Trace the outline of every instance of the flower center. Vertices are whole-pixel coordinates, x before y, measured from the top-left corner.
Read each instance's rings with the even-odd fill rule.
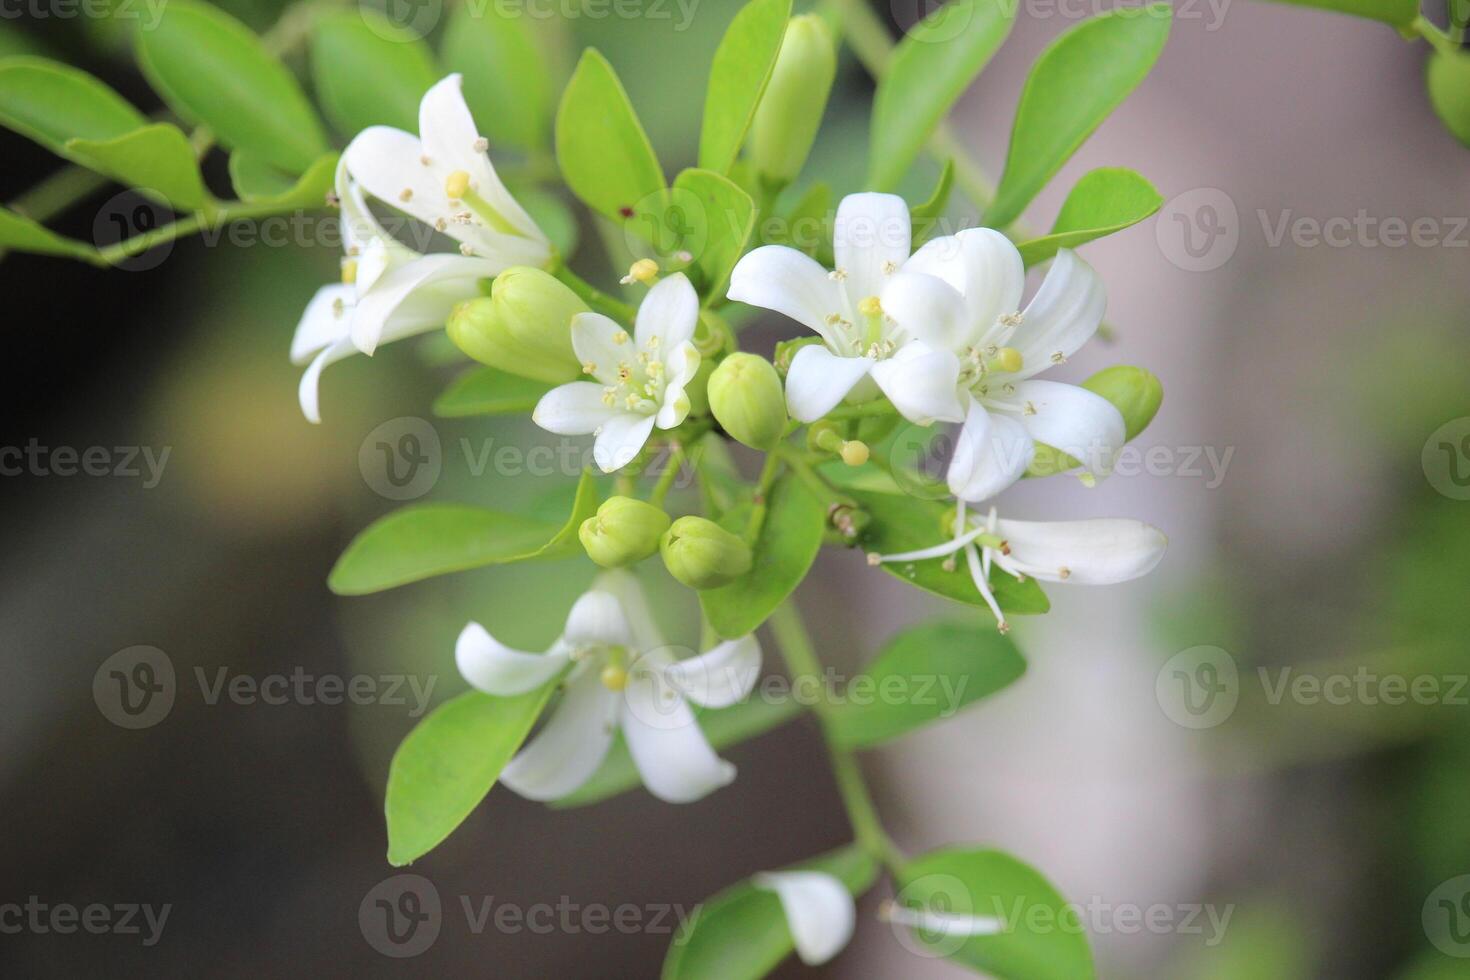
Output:
[[[445,193],[452,201],[460,201],[468,210],[454,215],[454,219],[460,223],[469,223],[471,215],[478,218],[486,225],[498,232],[518,237],[524,237],[521,231],[513,225],[491,205],[481,197],[473,186],[468,171],[458,170],[448,175],[445,181]]]

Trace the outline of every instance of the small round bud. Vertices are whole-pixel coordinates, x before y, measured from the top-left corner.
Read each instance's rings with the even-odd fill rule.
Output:
[[[1117,365],[1098,372],[1082,383],[1083,387],[1103,397],[1113,404],[1123,416],[1127,440],[1131,440],[1143,431],[1153,419],[1161,404],[1163,395],[1161,381],[1146,369],[1124,365]]]
[[[711,411],[720,424],[732,437],[751,448],[768,451],[780,441],[788,420],[782,383],[773,365],[762,357],[748,353],[735,353],[721,362],[709,378],[708,397]]]
[[[583,367],[571,344],[571,319],[590,309],[572,290],[543,270],[516,266],[497,275],[489,297],[469,300],[456,306],[449,319],[446,330],[455,344],[473,359],[506,372],[552,384],[572,381],[583,373]]]
[[[655,281],[659,272],[659,265],[653,259],[643,258],[632,263],[627,274],[621,281],[625,285],[634,282],[649,284]]]
[[[752,560],[750,548],[742,539],[706,518],[686,515],[674,522],[660,540],[660,551],[667,569],[678,581],[694,589],[710,589],[725,585],[749,571]]]
[[[659,549],[660,536],[670,527],[670,518],[665,512],[653,504],[622,496],[615,496],[602,503],[596,515],[583,522],[579,529],[579,538],[589,557],[599,565],[609,568],[621,567],[645,559]]]
[[[691,417],[701,417],[709,414],[708,383],[716,367],[716,362],[708,358],[701,358],[700,366],[695,376],[685,387],[685,393],[689,400]]]
[[[470,176],[466,171],[460,170],[450,173],[445,181],[445,193],[452,199],[461,199],[468,193],[470,185]]]
[[[600,680],[604,687],[615,692],[621,692],[626,688],[628,677],[627,670],[621,666],[607,665],[600,673]]]
[[[846,465],[853,467],[864,465],[868,461],[870,453],[869,448],[865,443],[859,440],[852,440],[844,443],[840,451],[841,458]]]
[[[813,15],[793,17],[787,26],[772,74],[752,120],[750,140],[750,154],[757,173],[771,183],[785,184],[795,179],[804,165],[816,136],[836,73],[836,48],[830,28],[820,17]]]

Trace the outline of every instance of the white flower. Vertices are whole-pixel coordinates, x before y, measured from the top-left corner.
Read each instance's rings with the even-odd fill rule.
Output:
[[[749,694],[757,678],[762,653],[754,636],[725,642],[698,656],[679,661],[664,644],[639,585],[629,572],[605,572],[571,609],[563,635],[542,655],[514,651],[498,642],[480,624],[470,623],[461,633],[455,650],[458,669],[472,686],[494,696],[511,696],[531,691],[566,672],[562,697],[539,732],[502,771],[500,781],[524,797],[543,801],[561,798],[575,791],[594,774],[606,756],[618,727],[647,789],[666,802],[693,802],[734,780],[735,766],[719,758],[701,732],[688,702],[711,708],[729,707]]]
[[[1069,249],[1061,249],[1037,293],[1023,311],[1020,306],[1025,274],[1021,255],[1006,237],[993,229],[977,228],[927,242],[892,278],[883,296],[884,311],[912,334],[936,348],[956,352],[961,362],[959,382],[968,403],[964,427],[947,477],[952,494],[974,503],[991,497],[1019,478],[1031,461],[1036,441],[1062,450],[1082,462],[1092,476],[1105,475],[1126,438],[1122,414],[1103,397],[1077,386],[1031,379],[1068,358],[1096,333],[1107,302],[1101,281],[1092,268]]]
[[[879,916],[886,921],[935,937],[968,937],[998,934],[1004,930],[1004,922],[997,917],[945,912],[907,906],[889,900],[880,907]]]
[[[745,255],[733,270],[728,298],[785,314],[817,332],[826,344],[802,347],[792,360],[786,383],[788,407],[792,416],[802,422],[816,421],[846,398],[861,400],[875,396],[874,384],[907,419],[923,426],[935,420],[960,421],[965,414],[955,392],[960,363],[952,350],[935,348],[894,318],[888,308],[887,292],[894,276],[909,258],[912,222],[904,199],[890,194],[864,193],[847,196],[838,207],[834,231],[835,270],[830,273],[804,253],[785,246],[762,246]]]
[[[692,341],[700,309],[697,294],[687,278],[681,272],[661,280],[648,292],[638,310],[633,335],[601,313],[581,313],[571,323],[572,345],[586,372],[597,381],[576,381],[554,388],[540,399],[532,419],[546,430],[563,435],[595,433],[594,460],[605,473],[629,464],[640,452],[654,428],[671,429],[685,421],[691,407],[685,388],[699,370],[700,356]]]
[[[1001,632],[1008,632],[1009,626],[987,582],[992,565],[1022,581],[1028,576],[1045,581],[1090,585],[1115,584],[1144,576],[1160,562],[1168,542],[1161,530],[1137,520],[1117,518],[1048,522],[998,520],[993,507],[986,518],[967,513],[964,500],[957,503],[953,539],[932,547],[889,555],[869,554],[869,564],[928,560],[963,552],[974,584],[996,617]],[[948,557],[947,567],[953,567],[954,557]]]
[[[845,947],[853,935],[856,918],[855,901],[845,884],[833,875],[816,871],[798,870],[760,873],[753,876],[752,883],[758,889],[773,892],[778,896],[799,958],[809,967],[827,962]]]

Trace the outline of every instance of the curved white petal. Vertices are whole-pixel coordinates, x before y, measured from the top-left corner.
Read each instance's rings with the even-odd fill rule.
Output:
[[[1016,313],[1019,309],[1024,286],[1025,273],[1023,261],[1016,247],[1000,232],[986,227],[962,230],[954,236],[932,240],[924,245],[905,266],[905,270],[925,273],[945,279],[964,296],[970,331],[963,342],[978,343],[1002,315]]]
[[[439,254],[423,257],[387,272],[357,303],[351,323],[351,337],[359,350],[371,356],[378,345],[422,331],[443,327],[455,303],[479,295],[478,280],[495,274],[483,260],[456,255]]]
[[[683,273],[676,273],[657,282],[645,296],[637,311],[635,321],[635,337],[639,350],[649,350],[653,355],[672,350],[693,339],[699,311],[699,299],[691,283]]]
[[[1004,928],[1004,922],[996,917],[933,911],[925,909],[916,909],[894,903],[889,906],[883,916],[890,922],[903,925],[932,937],[964,937],[999,934]]]
[[[826,320],[831,316],[849,317],[847,306],[842,289],[822,266],[804,253],[786,246],[766,245],[753,250],[740,259],[732,273],[728,296],[732,300],[781,313],[811,329],[830,342],[835,342]]]
[[[346,147],[342,158],[352,179],[370,195],[430,225],[441,219],[448,220],[450,216],[443,175],[422,162],[425,152],[418,138],[404,131],[385,126],[373,126],[360,132]],[[354,227],[353,233],[361,233],[362,229]],[[351,214],[356,217],[359,213],[354,209]]]
[[[700,655],[671,664],[664,672],[666,677],[680,693],[695,703],[710,708],[728,707],[744,699],[752,690],[759,676],[761,664],[761,647],[753,634],[738,639],[725,642]]]
[[[1126,426],[1119,410],[1103,397],[1078,386],[1049,381],[1029,380],[1015,385],[1014,402],[1022,406],[1020,421],[1034,439],[1066,453],[1081,462],[1086,469],[1098,476],[1106,476],[1111,470],[1117,453],[1126,442]]]
[[[618,374],[619,365],[626,364],[631,368],[637,360],[637,350],[627,332],[617,323],[605,315],[590,311],[576,314],[571,321],[571,338],[573,349],[586,371],[604,385],[617,386],[620,380]]]
[[[861,379],[867,376],[875,361],[864,357],[839,357],[822,346],[813,344],[800,348],[793,358],[786,379],[786,398],[790,414],[800,422],[809,423],[820,418],[839,404]]]
[[[959,351],[968,343],[972,329],[964,297],[943,278],[905,270],[890,276],[880,298],[882,309],[905,333],[937,349]]]
[[[1101,279],[1093,269],[1071,249],[1060,249],[1037,295],[1028,305],[1010,343],[1023,355],[1024,365],[1019,377],[1030,377],[1050,367],[1058,356],[1065,358],[1081,348],[1095,333],[1103,318],[1106,308],[1106,294]]]
[[[354,286],[336,283],[320,287],[309,302],[297,326],[290,348],[290,359],[293,364],[303,364],[312,358],[316,353],[349,335],[351,311],[356,299]]]
[[[888,276],[897,271],[909,257],[911,245],[911,219],[907,204],[897,195],[870,192],[849,195],[840,202],[834,224],[834,257],[847,295],[854,310],[864,298],[880,296]]]
[[[618,599],[632,632],[632,647],[641,653],[661,649],[664,645],[663,635],[654,618],[645,591],[633,573],[625,569],[614,569],[601,572],[593,583],[593,588],[613,595]]]
[[[298,398],[304,417],[313,424],[319,424],[321,420],[319,406],[319,390],[320,376],[325,367],[330,364],[356,353],[356,349],[349,339],[343,338],[323,349],[310,363],[301,378],[298,387]]]
[[[601,425],[594,442],[593,452],[594,460],[603,472],[610,473],[627,465],[635,459],[646,443],[656,422],[656,416],[625,412],[611,415]]]
[[[545,724],[526,746],[501,772],[500,781],[518,794],[533,800],[546,801],[564,796],[576,790],[593,775],[605,757],[613,739],[620,697],[601,683],[599,666],[589,660],[578,666],[569,677],[562,697]]]
[[[1119,518],[1106,518],[1075,521],[1045,522],[998,520],[996,533],[1010,545],[1010,558],[1024,565],[1030,574],[1045,580],[1094,585],[1119,583],[1147,574],[1160,562],[1167,546],[1167,537],[1158,529],[1141,521]]]
[[[580,596],[569,612],[562,638],[575,649],[595,646],[625,646],[632,642],[632,635],[626,615],[617,596],[605,590],[593,589]]]
[[[667,379],[656,423],[661,430],[675,428],[683,422],[691,409],[691,403],[686,391],[686,385],[697,375],[702,357],[691,341],[687,341],[675,348],[664,360]]]
[[[355,283],[360,291],[370,287],[376,276],[371,265],[366,266],[360,255],[367,250],[370,243],[378,242],[385,266],[401,264],[418,257],[419,253],[398,242],[383,227],[369,208],[360,183],[351,177],[345,152],[339,160],[334,180],[334,188],[339,204],[339,220],[343,237],[344,251],[350,256],[359,256],[359,268]]]
[[[532,419],[540,427],[556,434],[569,435],[593,433],[617,414],[617,410],[604,402],[604,386],[595,382],[575,381],[555,387],[542,396],[533,412]]]
[[[932,349],[920,342],[913,341],[905,345],[894,357],[874,363],[870,371],[874,381],[903,416],[918,425],[930,425],[934,420],[960,421],[965,414],[957,393],[959,362],[953,351]]]
[[[855,901],[846,886],[835,876],[822,872],[800,870],[758,873],[752,877],[752,884],[759,889],[775,892],[780,901],[798,956],[809,967],[827,962],[845,947],[853,935],[856,921]]]
[[[717,756],[705,738],[687,702],[668,684],[661,680],[658,666],[646,658],[630,670],[621,716],[623,734],[631,755],[644,784],[654,796],[671,803],[693,802],[730,783],[735,778],[735,766]]]
[[[955,452],[947,472],[949,490],[959,499],[972,503],[978,503],[996,495],[1020,479],[1034,454],[1034,443],[1024,427],[1007,416],[989,414],[979,402],[972,402],[957,441]]]
[[[564,649],[555,649],[544,654],[526,653],[509,648],[494,638],[480,624],[471,622],[462,631],[457,640],[455,651],[456,664],[462,676],[474,688],[490,695],[511,696],[527,692],[542,686],[558,674],[570,662]]]

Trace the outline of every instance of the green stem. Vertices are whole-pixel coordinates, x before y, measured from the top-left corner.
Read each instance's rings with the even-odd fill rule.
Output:
[[[885,399],[877,399],[856,405],[842,406],[827,413],[826,419],[837,421],[845,420],[888,416],[896,414],[896,409]]]
[[[630,324],[635,317],[636,311],[634,307],[605,293],[588,283],[564,264],[559,264],[554,273],[556,277],[575,292],[589,306],[601,313]]]
[[[753,548],[758,539],[768,510],[768,502],[771,489],[778,474],[782,459],[780,453],[774,450],[766,455],[756,486],[753,501],[753,506],[744,534],[744,540]]]
[[[650,493],[649,502],[662,508],[665,499],[685,461],[685,452],[681,443],[675,442],[670,444],[670,452],[663,471],[654,485]]]
[[[796,477],[809,487],[817,497],[829,506],[835,505],[857,507],[856,501],[842,492],[816,470],[799,450],[789,445],[783,445],[777,448],[778,453]]]
[[[898,875],[904,864],[904,857],[885,831],[857,761],[852,752],[841,745],[836,736],[832,707],[825,697],[819,697],[814,705],[840,795],[859,846]],[[803,678],[819,686],[823,683],[822,668],[809,634],[794,601],[788,600],[774,612],[769,622],[779,648],[791,674],[793,687]]]
[[[1409,35],[1416,34],[1432,45],[1438,53],[1445,55],[1457,54],[1459,49],[1451,37],[1422,15],[1416,18],[1409,27]]]

